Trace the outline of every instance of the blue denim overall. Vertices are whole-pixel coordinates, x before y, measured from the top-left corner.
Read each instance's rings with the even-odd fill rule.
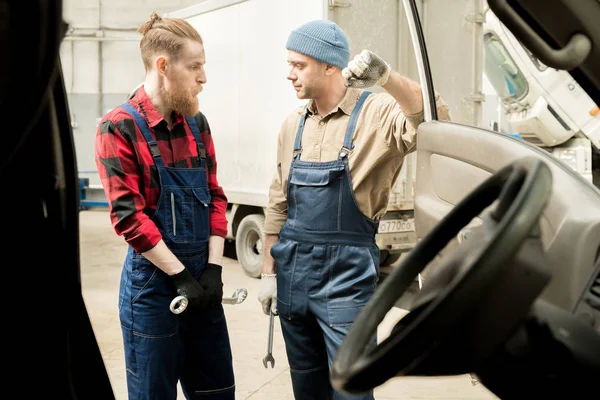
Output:
[[[222,306],[203,310],[189,309],[178,315],[171,313],[169,305],[173,298],[177,296],[176,290],[166,273],[156,267],[144,257],[129,247],[122,272],[119,300],[120,319],[123,335],[129,400],[168,400],[177,398],[177,384],[179,380],[186,399],[234,400],[235,390],[232,357],[227,325]],[[211,198],[207,181],[205,148],[201,140],[198,125],[193,117],[186,118],[196,141],[201,162],[199,168],[173,168],[165,166],[145,119],[130,104],[121,105],[134,119],[150,147],[160,178],[161,192],[153,219],[162,234],[164,242],[197,280],[202,274],[208,261],[207,246],[209,234],[209,205]]]
[[[374,293],[379,276],[379,250],[374,240],[379,223],[364,216],[355,202],[348,166],[348,156],[353,147],[352,140],[357,120],[364,101],[371,92],[364,92],[352,111],[338,159],[330,162],[308,162],[300,160],[301,141],[306,115],[301,118],[294,146],[294,156],[290,168],[288,190],[288,217],[280,233],[280,240],[270,249],[277,266],[277,307],[290,366],[295,400],[314,400],[373,399],[372,392],[360,397],[347,397],[333,390],[329,378],[329,369],[336,351],[357,315]]]

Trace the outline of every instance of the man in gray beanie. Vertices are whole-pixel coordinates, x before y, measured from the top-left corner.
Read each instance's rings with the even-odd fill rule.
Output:
[[[270,198],[265,223],[266,242],[259,295],[265,314],[279,314],[290,367],[295,400],[341,400],[350,398],[333,390],[329,378],[329,365],[355,318],[374,293],[379,277],[379,251],[375,239],[379,220],[386,212],[389,194],[402,166],[404,157],[415,149],[416,128],[423,120],[423,103],[420,85],[391,69],[383,59],[367,49],[350,60],[348,40],[339,26],[327,19],[307,22],[290,33],[287,43],[290,80],[300,99],[308,99],[307,104],[289,115],[282,125],[278,144],[277,169],[270,188]],[[448,107],[438,97],[439,119],[449,119]],[[388,92],[372,93],[362,89],[381,85]],[[371,393],[352,399],[374,399]]]

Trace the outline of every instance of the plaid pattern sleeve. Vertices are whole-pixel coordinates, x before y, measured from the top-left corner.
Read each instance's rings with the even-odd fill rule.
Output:
[[[210,210],[210,224],[211,234],[225,238],[227,234],[227,224],[226,213],[228,200],[221,186],[219,185],[217,177],[217,161],[215,148],[208,122],[203,114],[199,113],[196,117],[201,134],[202,141],[205,146],[207,154],[208,174],[208,183],[212,199]]]
[[[110,209],[110,218],[114,229],[118,235],[122,235],[128,243],[138,252],[144,252],[155,246],[163,236],[144,210],[148,207],[154,210],[156,205],[148,202],[153,196],[148,197],[148,191],[143,189],[145,187],[151,190],[150,186],[144,184],[150,176],[147,164],[138,162],[139,149],[138,142],[138,130],[131,116],[123,110],[117,108],[105,116],[101,121],[98,127],[95,142],[95,155],[98,171]]]

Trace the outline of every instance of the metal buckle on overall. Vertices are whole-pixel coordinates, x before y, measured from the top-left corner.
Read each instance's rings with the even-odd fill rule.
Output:
[[[301,154],[302,153],[302,149],[297,149],[299,150],[294,150],[293,153],[293,158],[295,158]]]
[[[206,159],[206,149],[205,147],[198,144],[197,143],[198,156],[202,159]]]
[[[343,158],[350,155],[353,151],[353,150],[354,149],[343,146],[342,147],[339,153],[339,157],[342,158]]]
[[[160,156],[160,152],[158,146],[156,142],[150,142],[149,145],[153,159]]]

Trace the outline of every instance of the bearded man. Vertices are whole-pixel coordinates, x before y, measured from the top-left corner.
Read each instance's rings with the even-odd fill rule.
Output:
[[[105,115],[99,124],[95,140],[95,159],[107,199],[113,228],[129,245],[122,271],[118,307],[124,345],[129,399],[176,399],[178,381],[187,398],[234,400],[235,390],[230,341],[224,311],[221,305],[223,290],[221,261],[227,229],[226,211],[227,199],[218,183],[215,150],[207,120],[199,110],[197,97],[207,80],[204,68],[206,60],[202,37],[187,21],[175,18],[162,18],[155,13],[138,31],[143,35],[140,43],[141,53],[146,72],[145,80],[131,98]],[[186,297],[189,305],[183,313],[177,314],[170,310],[171,301],[179,295]]]

